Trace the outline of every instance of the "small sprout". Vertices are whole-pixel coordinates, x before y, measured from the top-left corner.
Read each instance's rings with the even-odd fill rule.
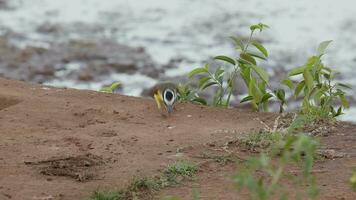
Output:
[[[114,93],[117,89],[121,88],[122,86],[121,82],[115,82],[113,83],[109,86],[104,87],[100,89],[100,92],[110,93]]]
[[[260,30],[260,32],[264,29],[269,28],[269,26],[265,24],[261,23],[257,23],[259,24],[251,25],[250,28],[251,31]]]
[[[356,168],[354,168],[353,171],[352,176],[351,176],[349,181],[350,181],[351,186],[354,191],[356,191]]]

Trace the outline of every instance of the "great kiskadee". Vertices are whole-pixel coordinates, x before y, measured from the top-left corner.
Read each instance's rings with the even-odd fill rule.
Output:
[[[173,111],[174,105],[177,99],[177,87],[174,83],[168,82],[163,82],[155,85],[151,90],[150,95],[154,98],[157,105],[158,109],[161,109],[163,103],[168,113],[172,113]]]

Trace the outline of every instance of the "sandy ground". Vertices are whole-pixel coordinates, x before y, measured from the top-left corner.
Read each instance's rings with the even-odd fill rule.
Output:
[[[231,163],[223,166],[210,162],[197,156],[204,152],[225,153],[222,149],[228,142],[235,141],[237,136],[262,127],[259,119],[268,123],[274,120],[276,114],[243,112],[236,109],[221,109],[181,103],[171,117],[163,117],[157,110],[153,100],[89,91],[55,88],[15,81],[0,79],[0,199],[31,200],[55,199],[68,200],[87,199],[96,189],[113,189],[122,187],[130,182],[133,177],[156,175],[170,163],[181,159],[192,160],[202,165],[197,178],[180,186],[165,189],[156,194],[157,198],[169,194],[178,194],[185,199],[190,199],[192,187],[198,188],[203,199],[245,199],[245,193],[240,194],[236,192],[229,178],[235,173],[235,164]],[[345,155],[344,156],[320,162],[315,165],[321,172],[316,174],[321,185],[321,199],[355,199],[356,195],[349,187],[347,181],[351,174],[351,168],[356,165],[356,126],[349,124],[341,124],[337,132],[321,139],[323,145]],[[251,154],[231,144],[229,151],[243,157]]]

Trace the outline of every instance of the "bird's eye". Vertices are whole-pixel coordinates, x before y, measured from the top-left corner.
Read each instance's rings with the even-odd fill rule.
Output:
[[[165,98],[167,101],[171,101],[173,98],[173,93],[171,91],[167,91],[165,94]]]
[[[175,99],[175,93],[170,89],[166,89],[163,94],[163,98],[166,105],[172,105],[174,103]]]

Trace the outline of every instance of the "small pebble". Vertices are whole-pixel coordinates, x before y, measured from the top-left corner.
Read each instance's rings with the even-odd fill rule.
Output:
[[[172,126],[168,125],[167,127],[168,129],[172,129],[176,127],[174,126]]]

